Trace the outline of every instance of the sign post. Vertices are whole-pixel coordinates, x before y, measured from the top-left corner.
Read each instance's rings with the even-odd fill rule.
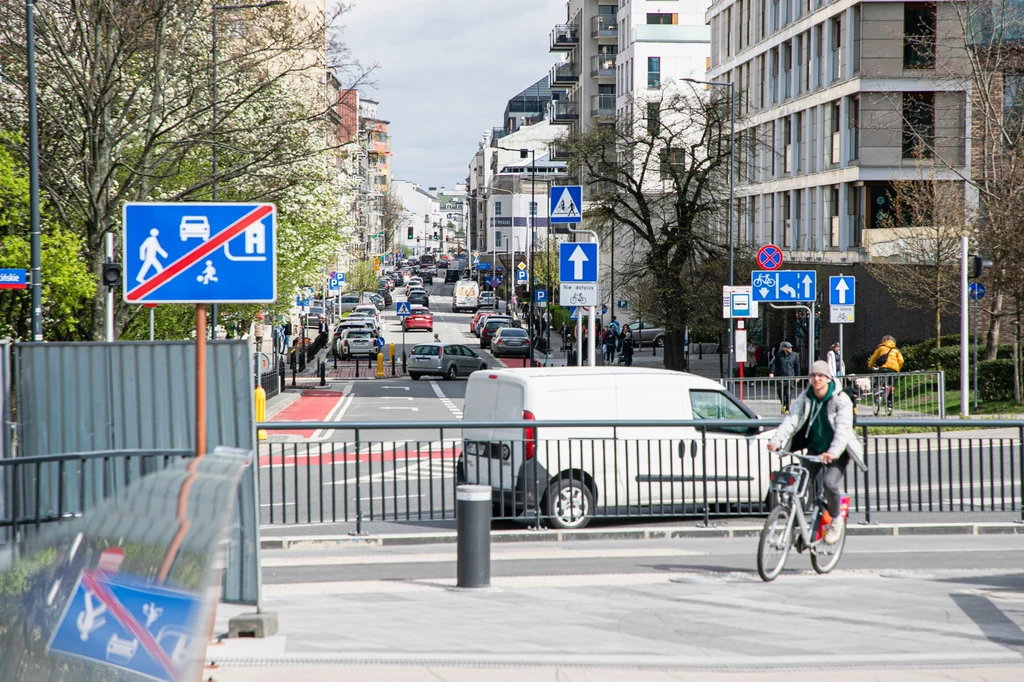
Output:
[[[982,299],[986,293],[984,285],[978,282],[971,282],[968,288],[968,294],[973,303],[973,362],[974,366],[973,381],[973,403],[975,411],[977,411],[979,395],[978,388],[978,374],[979,370],[978,357],[978,301]]]
[[[559,245],[559,263],[560,301],[562,305],[589,307],[588,332],[588,366],[596,367],[596,332],[595,328],[596,308],[598,301],[599,245],[594,234],[595,241],[588,243],[564,243]],[[582,320],[578,320],[578,353],[577,366],[582,366]]]
[[[404,318],[410,317],[411,311],[411,305],[407,302],[396,302],[396,316],[402,319],[402,362],[403,372],[407,371],[407,353],[405,345],[405,329]]]
[[[751,272],[752,301],[767,302],[775,309],[801,309],[808,312],[808,374],[810,374],[815,355],[815,327],[816,271],[779,270],[775,271],[759,271],[755,270]],[[777,305],[777,303],[796,303],[799,305]]]
[[[188,303],[196,305],[196,457],[206,455],[206,408],[207,404],[206,349],[207,303],[267,303],[276,301],[276,210],[273,204],[130,202],[123,209],[123,231],[124,300],[128,303]]]
[[[829,283],[830,322],[839,326],[840,361],[845,351],[844,338],[844,325],[855,323],[855,309],[856,285],[854,276],[831,276]]]

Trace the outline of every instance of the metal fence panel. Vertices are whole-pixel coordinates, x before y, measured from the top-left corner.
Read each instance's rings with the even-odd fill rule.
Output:
[[[839,378],[843,385],[853,390],[858,400],[857,415],[888,417],[894,419],[932,419],[945,417],[945,389],[944,372],[908,372],[896,374],[883,374],[849,375]],[[764,418],[779,418],[785,414],[784,410],[799,392],[808,389],[809,376],[794,377],[752,377],[721,379],[720,383],[731,393],[750,407],[755,413]],[[893,386],[891,415],[887,407],[886,386]]]
[[[19,457],[73,452],[136,450],[194,450],[195,354],[193,342],[161,342],[71,343],[19,343],[15,345],[17,416]],[[255,449],[251,349],[245,340],[211,341],[207,346],[208,397],[207,442],[214,446]],[[83,464],[83,472],[67,470],[57,462],[41,465],[34,474],[22,470],[16,480],[4,481],[4,489],[15,489],[42,516],[60,515],[62,509],[85,509],[88,500],[102,498],[111,480],[127,480],[141,472],[130,469],[140,463],[116,457],[106,464],[90,459]],[[255,509],[254,487],[243,482],[236,505],[236,522],[225,580],[225,596],[244,603],[256,603],[258,596],[258,527],[242,511],[245,504]]]

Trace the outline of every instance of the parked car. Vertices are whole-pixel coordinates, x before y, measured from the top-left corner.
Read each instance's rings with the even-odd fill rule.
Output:
[[[378,311],[384,310],[385,305],[385,300],[383,296],[378,292],[370,295],[369,297]]]
[[[407,301],[411,304],[417,304],[425,307],[429,307],[429,295],[425,292],[421,290],[412,293],[407,297]]]
[[[371,315],[364,313],[354,313],[349,315],[345,320],[352,322],[356,322],[356,321],[365,323],[375,334],[379,335],[380,329],[380,325],[379,320]]]
[[[455,283],[459,281],[460,277],[460,270],[454,267],[451,267],[446,270],[444,282],[447,283]]]
[[[358,305],[353,311],[353,313],[364,313],[374,317],[379,324],[379,310],[372,302]]]
[[[490,347],[492,338],[494,334],[498,329],[506,327],[512,327],[512,317],[492,315],[487,317],[480,333],[480,348],[486,348]]]
[[[484,325],[486,324],[487,318],[498,313],[494,312],[488,312],[482,311],[478,313],[478,317],[474,331],[475,335],[479,338]]]
[[[410,315],[402,319],[402,326],[404,331],[409,331],[415,329],[425,329],[429,332],[433,332],[433,317],[431,312],[427,307],[416,304],[412,304],[410,310]]]
[[[531,344],[526,330],[513,327],[504,327],[496,330],[491,342],[491,352],[494,357],[516,356],[531,357]]]
[[[700,479],[707,474],[707,497],[728,508],[767,508],[771,465],[779,463],[765,448],[772,432],[760,426],[708,428],[706,449],[702,449],[702,431],[686,426],[629,428],[629,421],[712,419],[756,420],[753,412],[715,381],[694,375],[657,369],[608,367],[566,368],[491,369],[470,377],[465,396],[464,421],[477,423],[511,419],[538,420],[588,420],[596,424],[582,428],[477,428],[463,430],[463,465],[468,483],[491,486],[495,504],[531,520],[538,509],[557,528],[583,528],[598,511],[614,516],[623,506],[680,511],[700,505]]]
[[[383,287],[378,290],[378,294],[383,298],[385,306],[391,306],[393,303],[393,298],[391,294],[389,289]]]
[[[460,344],[427,343],[416,345],[409,354],[408,370],[410,376],[413,380],[417,380],[424,375],[432,375],[441,376],[446,379],[453,380],[460,376],[469,375],[478,370],[487,370],[487,363],[470,348]]]
[[[376,335],[373,331],[366,329],[356,329],[351,328],[344,330],[341,339],[341,349],[340,356],[342,360],[346,360],[356,356],[375,357],[377,353],[376,339]]]
[[[479,331],[478,326],[480,322],[481,318],[487,314],[481,311],[477,311],[474,315],[469,324],[470,332],[476,336],[479,336]]]
[[[354,293],[341,294],[341,314],[354,310],[361,303],[359,295]]]
[[[482,291],[478,297],[478,307],[483,308],[494,309],[496,306],[496,297],[493,291]]]
[[[664,346],[664,337],[665,331],[663,326],[655,326],[648,322],[643,321],[627,323],[631,330],[635,345],[640,348],[645,345],[649,347],[653,344],[659,348]]]

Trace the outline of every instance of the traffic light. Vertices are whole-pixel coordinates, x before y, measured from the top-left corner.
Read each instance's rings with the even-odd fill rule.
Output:
[[[107,262],[103,264],[102,273],[102,284],[110,288],[115,288],[122,285],[122,269],[121,264],[113,262]]]
[[[414,228],[411,226],[409,226],[407,232],[407,238],[411,241],[414,237]]]
[[[993,263],[990,259],[986,259],[977,254],[972,254],[970,258],[969,269],[969,277],[973,279],[979,278],[985,269],[992,267]]]

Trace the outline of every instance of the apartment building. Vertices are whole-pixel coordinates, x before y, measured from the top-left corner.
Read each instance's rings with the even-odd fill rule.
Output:
[[[956,182],[959,176],[968,177],[971,147],[965,141],[971,118],[961,79],[955,77],[965,69],[963,48],[958,46],[959,23],[953,3],[802,0],[718,0],[705,13],[712,34],[709,80],[733,82],[737,96],[736,183],[736,237],[754,245],[772,242],[786,249],[791,261],[853,263],[894,256],[899,247],[899,216],[892,215],[892,181],[923,179]]]
[[[429,192],[437,196],[439,203],[439,219],[443,229],[444,245],[445,253],[450,248],[467,247],[466,239],[468,222],[468,198],[466,185],[462,183],[456,183],[453,189],[428,187]]]
[[[441,221],[440,200],[436,195],[413,182],[404,180],[393,180],[392,190],[403,206],[403,215],[395,235],[396,244],[406,247],[407,252],[417,256],[426,253],[436,252],[444,242]]]
[[[356,197],[354,209],[356,217],[356,232],[352,247],[354,254],[369,255],[384,253],[385,248],[381,213],[380,198],[391,187],[391,141],[389,133],[389,122],[378,117],[378,101],[364,97],[356,90],[339,88],[329,116],[336,126],[338,143],[344,145],[353,161],[354,172],[357,176]],[[338,83],[336,79],[329,78],[328,82]]]

